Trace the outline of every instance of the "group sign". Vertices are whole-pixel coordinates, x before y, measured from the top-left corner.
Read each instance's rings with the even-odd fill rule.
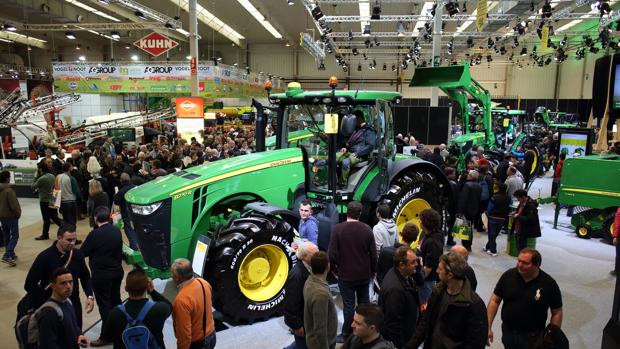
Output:
[[[77,63],[54,63],[52,68],[55,88],[55,92],[96,93],[146,93],[169,94],[187,94],[191,93],[190,78],[190,64],[185,62],[151,62],[131,64]],[[198,64],[199,91],[200,97],[211,98],[262,97],[266,95],[262,85],[266,78],[253,73],[249,73],[222,64],[215,66],[210,62]],[[273,81],[274,90],[280,90],[280,81]]]

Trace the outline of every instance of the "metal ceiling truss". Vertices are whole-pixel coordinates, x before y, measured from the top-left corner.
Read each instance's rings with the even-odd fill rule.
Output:
[[[358,4],[360,0],[315,0],[315,2],[319,3],[334,4]],[[380,4],[389,3],[415,3],[422,4],[430,0],[380,0]],[[500,2],[519,2],[530,3],[532,0],[493,0]],[[553,2],[562,3],[566,2],[567,3],[571,3],[575,0],[553,0]]]
[[[164,23],[156,22],[112,22],[110,23],[65,23],[43,24],[22,24],[20,29],[31,31],[63,31],[72,30],[76,31],[93,30],[109,31],[114,30],[136,30],[159,29],[168,29]]]
[[[370,19],[369,17],[355,16],[325,16],[325,21],[329,23],[354,22],[397,22],[432,21],[434,16],[424,15],[381,15],[379,19]],[[553,17],[552,19],[556,20],[591,19],[599,19],[601,15],[594,13],[566,13],[561,16]],[[498,14],[488,14],[486,21],[488,22],[497,21],[511,21],[519,19],[523,19],[523,15],[513,14]],[[472,20],[470,14],[452,15],[442,15],[442,21],[455,21],[462,22]],[[547,19],[538,14],[534,20]]]
[[[492,37],[494,38],[500,36],[505,39],[515,37],[524,37],[516,33],[508,33],[508,35],[494,31],[492,32],[466,32],[444,31],[443,30],[442,35],[449,39],[453,38],[456,39],[466,39],[469,37],[474,37],[478,38],[483,37]],[[412,37],[412,32],[405,32],[404,35],[398,35],[398,32],[375,32],[370,36],[364,36],[361,32],[352,33],[352,37],[357,38],[364,37],[374,41],[374,38],[385,38],[400,37],[404,39],[401,43],[416,39],[417,37]],[[560,34],[556,34],[556,36],[582,36],[585,31],[564,31]],[[348,38],[350,37],[348,32],[333,32],[327,35],[332,38]],[[337,41],[336,43],[341,43],[344,41]],[[599,30],[590,30],[594,32]],[[614,36],[614,34],[610,34],[610,36]],[[382,45],[383,41],[379,41]]]
[[[49,75],[51,71],[47,68],[35,67],[29,67],[22,65],[0,64],[0,75],[5,74],[5,73],[10,75],[19,73],[37,75]]]
[[[141,12],[144,16],[155,20],[162,23],[167,24],[169,28],[175,29],[178,28],[182,28],[182,24],[181,21],[161,13],[137,2],[132,0],[110,0],[109,3],[112,4],[117,4],[131,9],[137,11]]]

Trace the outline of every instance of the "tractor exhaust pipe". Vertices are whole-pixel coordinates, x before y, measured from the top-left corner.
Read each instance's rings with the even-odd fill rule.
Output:
[[[256,108],[256,123],[255,138],[256,142],[255,151],[260,152],[265,151],[265,137],[266,119],[264,115],[264,109],[261,103],[254,99],[252,99],[252,107]]]

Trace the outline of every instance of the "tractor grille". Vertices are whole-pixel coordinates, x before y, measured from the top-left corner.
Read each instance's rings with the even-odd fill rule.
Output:
[[[160,208],[150,215],[141,215],[130,213],[132,222],[136,233],[141,253],[145,262],[148,266],[164,270],[168,269],[170,265],[170,235],[171,213],[171,199],[166,199]]]

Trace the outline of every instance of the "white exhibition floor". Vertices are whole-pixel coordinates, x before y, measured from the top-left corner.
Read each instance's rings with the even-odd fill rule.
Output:
[[[577,238],[563,209],[560,218],[560,222],[557,230],[552,229],[553,215],[553,205],[544,205],[539,209],[543,235],[536,243],[543,256],[542,269],[556,279],[561,289],[564,303],[564,322],[562,327],[569,339],[572,349],[589,348],[600,348],[603,328],[610,317],[615,279],[608,273],[612,269],[615,256],[614,247],[596,239],[586,240]],[[281,317],[250,325],[230,327],[217,333],[217,348],[282,348],[292,342],[293,337],[289,333]],[[475,233],[473,249],[469,261],[476,273],[478,281],[478,292],[484,301],[488,300],[495,284],[504,271],[516,265],[516,259],[505,254],[506,235],[501,235],[498,239],[498,256],[493,258],[480,250],[486,242],[486,234]],[[38,203],[31,199],[21,199],[25,214],[19,225],[24,226],[40,221]],[[538,178],[529,193],[533,198],[550,195],[551,178]],[[176,290],[171,280],[156,280],[156,288],[172,299]],[[171,318],[165,325],[166,346],[170,349],[176,347]],[[493,327],[497,339],[490,348],[501,348],[501,334],[499,314]],[[93,340],[97,338],[100,330],[99,321],[86,334]],[[341,307],[339,296],[335,293],[336,303]],[[339,310],[340,324],[342,323],[342,312]]]

